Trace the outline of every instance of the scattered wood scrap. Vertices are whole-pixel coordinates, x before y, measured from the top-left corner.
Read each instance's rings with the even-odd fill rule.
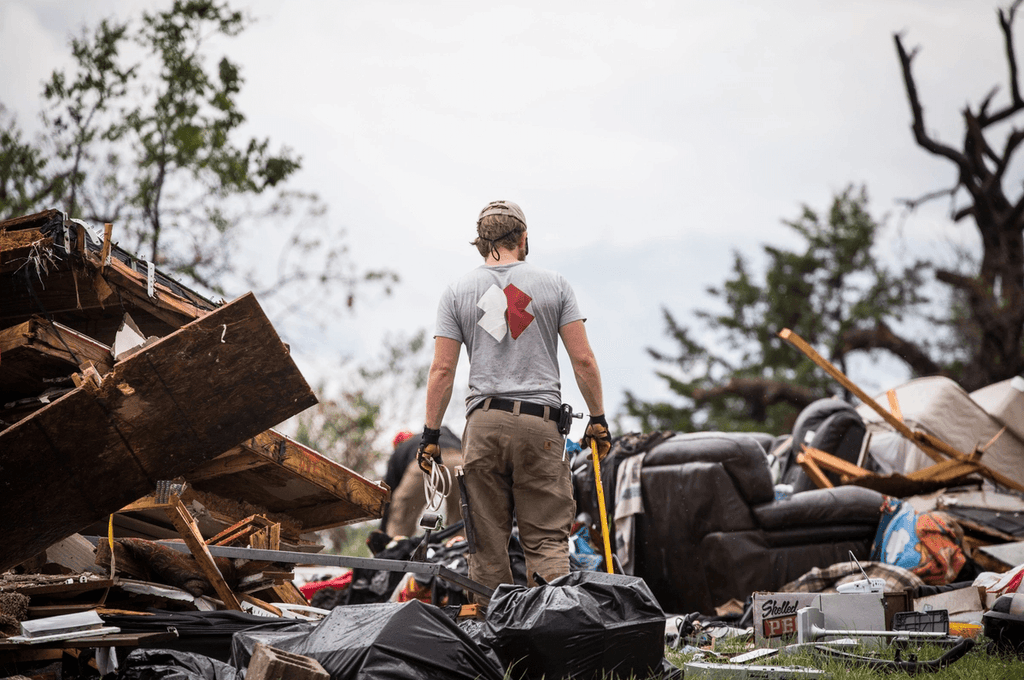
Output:
[[[971,464],[955,460],[947,460],[906,475],[895,473],[883,475],[867,470],[821,450],[804,445],[796,460],[811,480],[820,488],[830,488],[834,486],[824,474],[823,470],[839,474],[841,483],[865,487],[896,497],[906,497],[930,492],[963,483],[970,477],[977,474],[976,468]]]
[[[934,474],[946,479],[957,479],[966,474],[977,473],[1004,487],[1024,492],[1024,486],[1013,480],[987,467],[980,462],[980,455],[991,442],[969,454],[962,452],[939,438],[920,430],[913,430],[905,424],[901,418],[886,410],[879,405],[846,376],[827,360],[819,355],[809,344],[788,328],[779,332],[779,337],[793,345],[874,411],[894,430],[909,440],[937,463],[944,465],[941,469],[926,474]]]

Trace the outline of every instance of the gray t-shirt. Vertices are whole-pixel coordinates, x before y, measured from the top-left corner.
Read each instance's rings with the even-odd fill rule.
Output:
[[[583,318],[570,285],[560,274],[540,268],[525,261],[497,266],[482,266],[469,272],[446,289],[439,303],[435,336],[451,338],[466,345],[470,363],[468,412],[490,395],[559,407],[561,401],[559,370],[557,355],[558,331],[564,325]]]

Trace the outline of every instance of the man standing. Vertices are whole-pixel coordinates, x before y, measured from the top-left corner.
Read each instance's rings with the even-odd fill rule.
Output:
[[[461,346],[465,343],[470,363],[466,426],[463,441],[465,479],[478,550],[469,560],[469,577],[491,588],[513,581],[507,551],[514,514],[517,521],[530,585],[536,585],[534,574],[548,581],[569,572],[568,536],[575,513],[569,462],[563,455],[564,439],[558,428],[561,395],[556,342],[560,336],[571,361],[576,380],[590,413],[583,444],[596,440],[601,458],[610,450],[610,437],[604,413],[600,374],[572,288],[562,276],[524,262],[529,250],[525,215],[512,201],[494,201],[485,207],[477,220],[477,238],[473,241],[485,262],[446,288],[438,308],[434,355],[428,380],[425,429],[416,458],[426,474],[439,459],[440,425],[450,399]]]

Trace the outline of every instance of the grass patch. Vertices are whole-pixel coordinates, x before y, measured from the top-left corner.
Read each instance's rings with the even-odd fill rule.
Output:
[[[1024,677],[1024,662],[1016,657],[989,653],[989,645],[986,639],[980,638],[977,645],[963,657],[943,669],[925,675],[936,680],[964,679],[969,680],[1018,680]],[[906,671],[890,672],[873,669],[847,661],[826,658],[811,651],[766,658],[751,662],[751,665],[764,665],[792,667],[797,666],[822,670],[830,677],[854,680],[895,679],[911,677]],[[936,659],[949,650],[933,644],[912,645],[900,652],[903,660],[910,659],[909,654],[916,654],[920,661]],[[738,640],[728,640],[716,646],[716,651],[728,658],[750,650],[748,644]],[[877,650],[863,648],[851,653],[891,660],[895,658],[896,646],[887,646]],[[699,653],[684,654],[666,647],[666,659],[681,669],[684,663],[699,658]],[[699,661],[726,663],[728,659],[718,659],[708,655]],[[925,673],[919,673],[917,677],[923,677]]]

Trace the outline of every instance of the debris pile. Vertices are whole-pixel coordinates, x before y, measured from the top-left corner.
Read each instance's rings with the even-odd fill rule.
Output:
[[[113,244],[109,225],[102,238],[55,210],[0,222],[0,490],[4,497],[0,575],[0,625],[7,636],[25,632],[23,622],[91,612],[107,615],[158,608],[173,611],[246,610],[264,616],[284,616],[309,604],[293,583],[294,554],[313,555],[322,550],[314,531],[380,517],[390,495],[387,486],[369,481],[270,428],[316,403],[316,398],[252,294],[217,305]],[[59,658],[67,650],[84,648],[76,642],[40,644],[0,643],[0,656],[5,660]],[[155,642],[152,635],[105,635],[104,646],[136,646]],[[213,557],[211,550],[230,547],[257,550],[262,559]],[[272,558],[275,552],[293,557],[280,562]]]
[[[579,520],[571,535],[572,574],[530,590],[515,532],[508,551],[516,583],[492,591],[468,578],[469,544],[461,521],[418,537],[371,536],[372,559],[322,554],[315,531],[384,516],[391,489],[350,472],[271,427],[315,403],[315,397],[252,294],[217,305],[114,245],[109,225],[102,237],[53,210],[0,223],[0,493],[4,499],[0,537],[0,662],[9,673],[29,670],[36,678],[94,676],[118,671],[123,678],[181,674],[207,678],[342,677],[381,674],[409,677],[536,677],[552,673],[593,678],[611,672],[669,678],[682,674],[664,660],[665,646],[712,648],[721,637],[741,637],[760,648],[729,660],[737,673],[760,672],[748,663],[812,647],[825,656],[885,670],[934,670],[967,655],[981,629],[1019,654],[1024,626],[1024,440],[1024,380],[1015,379],[968,394],[944,378],[918,379],[873,400],[788,330],[783,336],[862,400],[858,408],[833,399],[811,404],[788,433],[659,432],[618,437],[596,480],[592,457],[575,446],[572,469]],[[894,638],[938,639],[952,647],[932,661],[884,660],[852,654],[842,635],[870,647]],[[350,569],[336,580],[296,587],[297,564]],[[693,677],[730,670],[698,656],[687,667]],[[614,544],[613,574],[593,544]],[[491,600],[486,612],[470,603],[474,592]]]

